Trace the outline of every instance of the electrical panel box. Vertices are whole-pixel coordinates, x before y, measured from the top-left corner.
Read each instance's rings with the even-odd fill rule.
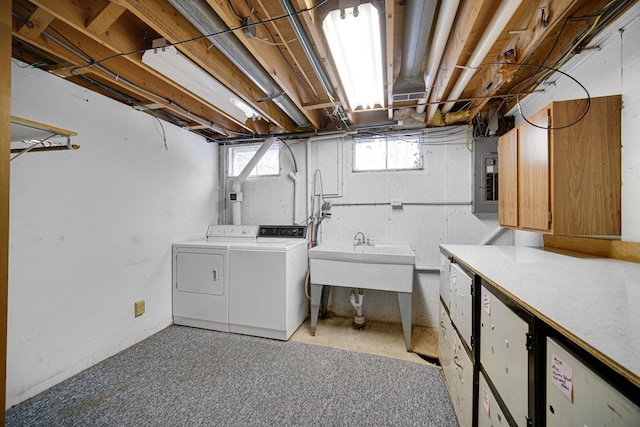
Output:
[[[476,216],[483,217],[497,217],[498,207],[498,137],[489,137],[487,138],[474,138],[472,146],[473,158],[473,194],[472,211]]]

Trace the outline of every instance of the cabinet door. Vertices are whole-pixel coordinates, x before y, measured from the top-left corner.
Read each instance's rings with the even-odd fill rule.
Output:
[[[499,188],[498,207],[498,216],[500,225],[505,226],[518,227],[518,202],[517,183],[518,173],[517,169],[518,165],[518,128],[515,128],[501,137],[498,142],[498,184]]]
[[[451,263],[448,257],[443,254],[440,254],[440,296],[446,307],[449,308],[450,306],[451,286],[450,285],[450,267]]]
[[[545,108],[528,119],[532,123],[540,127],[534,126],[525,122],[519,128],[518,136],[519,140],[518,149],[518,175],[519,201],[518,205],[520,228],[544,231],[549,231],[551,203],[550,199],[549,146],[548,121],[548,109]]]
[[[458,335],[453,327],[450,319],[441,303],[440,308],[440,325],[439,344],[440,360],[444,376],[447,384],[453,407],[455,412],[460,426],[471,426],[473,418],[473,397],[474,393],[473,372],[473,364],[465,350]]]
[[[640,425],[640,408],[611,386],[585,365],[552,339],[548,337],[547,342],[546,373],[546,389],[547,405],[546,425],[550,427],[571,425],[582,426],[630,427]]]
[[[527,336],[530,326],[482,285],[481,294],[482,306],[480,324],[480,363],[484,368],[517,425],[522,427],[527,425],[527,420],[530,416],[529,411],[528,385],[529,373],[529,353],[527,347]]]
[[[450,303],[450,311],[451,319],[469,348],[471,348],[472,322],[472,297],[471,295],[473,283],[473,278],[466,274],[464,270],[457,264],[451,263],[450,268],[451,294]]]
[[[479,401],[478,408],[478,427],[508,427],[508,422],[503,413],[496,399],[488,385],[484,377],[484,373],[479,375],[479,392],[478,397]]]

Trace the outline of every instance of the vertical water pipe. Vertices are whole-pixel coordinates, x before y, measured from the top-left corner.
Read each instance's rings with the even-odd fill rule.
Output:
[[[251,172],[263,157],[276,140],[276,138],[272,137],[265,140],[258,150],[238,176],[233,182],[232,187],[232,191],[241,194],[242,184],[244,183]],[[232,224],[237,225],[241,225],[241,208],[243,201],[239,200],[232,203]]]
[[[522,0],[503,0],[497,10],[476,47],[448,97],[449,99],[454,100],[460,96],[467,85],[485,58],[487,54],[504,29],[518,8]],[[450,101],[445,104],[442,108],[442,113],[448,113],[456,102]]]
[[[423,77],[425,84],[425,98],[419,100],[416,108],[416,112],[421,114],[425,111],[432,85],[444,53],[445,46],[452,29],[453,23],[456,16],[460,0],[442,0],[437,18],[430,50],[428,54],[426,69]]]

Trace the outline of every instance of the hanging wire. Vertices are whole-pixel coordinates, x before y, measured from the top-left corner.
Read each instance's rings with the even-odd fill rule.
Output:
[[[297,15],[314,10],[322,6],[330,0],[323,0],[323,1],[314,6],[275,17],[257,22],[246,23],[232,28],[187,39],[171,43],[168,43],[164,46],[177,46],[213,37],[220,35],[234,32],[240,30],[266,24],[284,19],[288,19],[293,14]],[[151,48],[145,48],[128,52],[116,54],[97,60],[91,60],[85,65],[79,66],[72,69],[72,74],[77,71],[91,66],[97,65],[115,58],[143,53],[153,49]]]

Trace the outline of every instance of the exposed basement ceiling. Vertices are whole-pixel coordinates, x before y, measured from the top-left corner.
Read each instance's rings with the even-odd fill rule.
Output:
[[[550,72],[534,65],[556,68],[581,49],[612,20],[635,2],[630,0],[372,0],[382,17],[386,104],[368,111],[350,109],[322,34],[321,19],[329,10],[357,5],[358,0],[135,0],[13,0],[13,57],[212,139],[249,137],[255,134],[324,132],[391,123],[401,117],[416,127],[470,122],[493,105],[505,112],[537,87]],[[161,74],[142,61],[145,51],[162,48],[162,39],[217,80],[257,114],[245,120],[197,91],[193,92]]]

